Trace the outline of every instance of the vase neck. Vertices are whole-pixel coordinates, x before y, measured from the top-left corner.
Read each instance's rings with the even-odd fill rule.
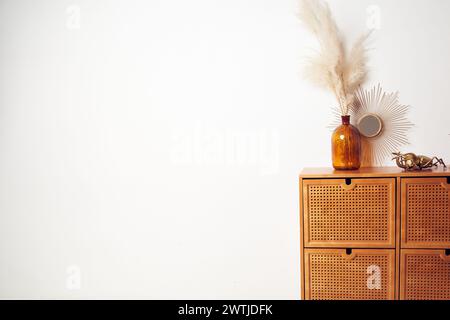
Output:
[[[346,115],[341,117],[342,119],[342,124],[345,125],[349,125],[350,123],[350,117],[349,115]]]

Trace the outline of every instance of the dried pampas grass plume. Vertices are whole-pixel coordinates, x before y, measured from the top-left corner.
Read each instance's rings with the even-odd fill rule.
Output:
[[[354,93],[363,83],[366,79],[368,73],[367,68],[366,43],[369,33],[360,37],[355,43],[347,56],[345,51],[343,42],[337,25],[327,4],[319,0],[300,0],[300,8],[298,16],[307,30],[314,34],[320,45],[320,50],[316,57],[309,57],[309,62],[304,69],[304,76],[314,84],[318,86],[332,91],[337,99],[340,109],[342,115],[347,115],[354,102]]]

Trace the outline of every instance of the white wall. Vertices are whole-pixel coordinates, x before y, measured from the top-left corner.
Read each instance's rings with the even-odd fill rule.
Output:
[[[313,88],[298,75],[302,58],[314,45],[314,39],[304,32],[295,17],[296,0],[71,0],[1,0],[0,5],[0,298],[273,298],[294,299],[299,297],[299,244],[297,175],[303,166],[330,166],[329,125],[334,100],[330,94]],[[366,27],[368,6],[377,5],[381,10],[381,29],[375,32],[370,53],[372,74],[368,86],[381,82],[386,90],[400,92],[402,102],[413,106],[410,118],[416,125],[410,136],[412,144],[407,150],[439,155],[450,159],[449,113],[450,0],[329,0],[344,33],[352,40]]]

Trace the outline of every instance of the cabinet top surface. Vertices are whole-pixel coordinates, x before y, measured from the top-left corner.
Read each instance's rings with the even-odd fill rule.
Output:
[[[443,167],[420,171],[406,171],[397,167],[374,167],[372,168],[362,168],[358,170],[344,171],[339,171],[332,168],[306,168],[302,170],[300,177],[313,179],[316,178],[337,178],[360,177],[444,177],[450,177],[450,168],[441,168]]]

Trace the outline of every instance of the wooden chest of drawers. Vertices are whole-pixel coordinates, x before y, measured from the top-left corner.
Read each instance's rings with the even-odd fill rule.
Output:
[[[366,168],[355,171],[335,171],[331,169],[305,169],[300,176],[301,277],[301,293],[303,299],[326,300],[382,300],[403,299],[426,300],[450,300],[450,170],[441,169],[419,172],[405,172],[398,168]]]

